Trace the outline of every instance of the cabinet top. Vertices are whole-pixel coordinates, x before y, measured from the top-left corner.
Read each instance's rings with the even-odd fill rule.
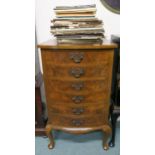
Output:
[[[88,45],[84,45],[72,44],[63,44],[65,45],[61,44],[61,45],[56,43],[58,42],[55,40],[49,40],[45,42],[38,45],[38,48],[45,49],[110,49],[117,48],[117,44],[110,42],[112,41],[107,40],[103,40],[103,43],[99,45],[90,45],[92,44]]]

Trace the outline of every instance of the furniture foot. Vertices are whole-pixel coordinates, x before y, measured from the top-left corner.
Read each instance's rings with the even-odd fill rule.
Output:
[[[109,149],[108,140],[111,135],[111,133],[112,131],[110,126],[108,125],[104,125],[106,126],[103,126],[104,137],[103,138],[103,148],[104,150],[108,150]]]
[[[53,136],[51,132],[52,130],[52,126],[48,124],[47,126],[46,124],[46,133],[50,141],[49,145],[48,143],[48,148],[51,149],[55,148],[54,147],[54,141]]]

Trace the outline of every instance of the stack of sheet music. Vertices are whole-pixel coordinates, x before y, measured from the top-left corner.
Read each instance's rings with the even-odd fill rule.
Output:
[[[96,13],[96,5],[84,5],[80,6],[58,6],[55,8],[54,9],[56,16],[57,17],[50,22],[52,22],[51,29],[51,33],[57,38],[57,42],[61,44],[100,44],[102,43],[102,39],[104,36],[103,22],[97,18],[95,17]]]

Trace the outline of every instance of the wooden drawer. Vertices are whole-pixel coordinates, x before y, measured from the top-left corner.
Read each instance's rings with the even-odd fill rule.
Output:
[[[71,50],[54,50],[54,48],[51,52],[51,50],[42,51],[42,58],[45,63],[51,62],[53,64],[85,64],[85,63],[88,64],[88,63],[93,64],[91,63],[100,64],[102,62],[107,62],[111,56],[112,52],[109,52],[112,50],[104,50],[104,53],[103,50]]]
[[[62,94],[54,92],[50,93],[48,91],[48,102],[52,104],[57,103],[61,103],[59,102],[66,103],[73,103],[73,105],[75,104],[90,103],[95,103],[93,102],[99,103],[97,102],[102,101],[106,100],[107,102],[107,98],[110,96],[108,96],[106,91],[105,94],[103,91],[95,93],[91,92],[87,93],[89,94],[78,93],[72,94],[74,93],[68,93],[67,91],[63,93]]]
[[[75,78],[88,77],[86,78],[100,77],[104,78],[108,76],[109,66],[108,64],[104,65],[89,65],[77,67],[78,66],[71,66],[63,65],[65,66],[59,65],[54,65],[48,64],[50,65],[45,65],[44,68],[44,73],[46,77],[50,78],[54,77],[55,78],[63,78],[61,77],[65,78],[69,77],[74,79]]]
[[[85,93],[83,94],[90,92],[94,92],[94,93],[99,91],[103,91],[103,92],[108,90],[108,83],[106,78],[102,80],[80,80],[64,81],[63,79],[61,80],[52,80],[48,78],[46,79],[47,87],[47,91],[52,93],[53,91],[55,92],[62,93],[66,92],[71,93]]]
[[[80,106],[78,105],[74,106],[76,105],[69,106],[65,105],[67,106],[61,106],[51,105],[49,106],[49,110],[48,112],[52,114],[70,115],[78,116],[89,115],[103,114],[106,111],[104,110],[108,110],[108,107],[110,106],[101,104],[97,106],[96,105],[92,105],[88,106],[80,105]]]
[[[48,100],[48,107],[49,107],[53,106],[51,105],[60,107],[73,106],[77,106],[75,105],[84,106],[93,106],[94,104],[94,106],[109,105],[109,101],[107,99],[105,100],[101,100],[93,102],[82,102],[77,104],[73,102],[67,102],[67,103],[62,101],[58,101]]]
[[[87,127],[98,126],[108,123],[108,115],[107,115],[108,113],[105,114],[92,116],[85,116],[79,117],[75,116],[69,117],[71,116],[66,116],[54,114],[49,114],[49,118],[48,122],[50,123],[51,121],[52,125],[67,127],[77,127],[75,128],[80,127],[80,128],[83,127]]]
[[[47,102],[48,106],[52,105],[57,106],[61,106],[66,107],[67,106],[80,105],[78,106],[82,105],[87,106],[93,105],[97,106],[109,104],[109,99],[108,98],[104,100],[97,100],[94,102],[84,102],[84,101],[77,104],[72,101],[70,102],[64,102],[60,100],[59,101],[53,100],[49,100],[51,99],[47,98],[48,101]]]

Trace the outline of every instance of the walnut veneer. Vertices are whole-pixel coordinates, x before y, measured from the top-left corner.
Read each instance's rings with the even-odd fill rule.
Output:
[[[106,151],[108,149],[108,145],[107,141],[111,133],[111,127],[108,120],[109,112],[111,86],[112,70],[114,49],[118,46],[113,43],[106,41],[101,45],[57,45],[55,41],[49,41],[44,43],[37,46],[41,49],[42,62],[43,66],[43,73],[48,112],[48,120],[46,128],[46,133],[50,140],[49,148],[54,148],[54,142],[53,137],[51,131],[55,129],[56,130],[62,130],[70,133],[77,134],[81,134],[96,130],[102,130],[105,134],[103,138],[103,146]]]

